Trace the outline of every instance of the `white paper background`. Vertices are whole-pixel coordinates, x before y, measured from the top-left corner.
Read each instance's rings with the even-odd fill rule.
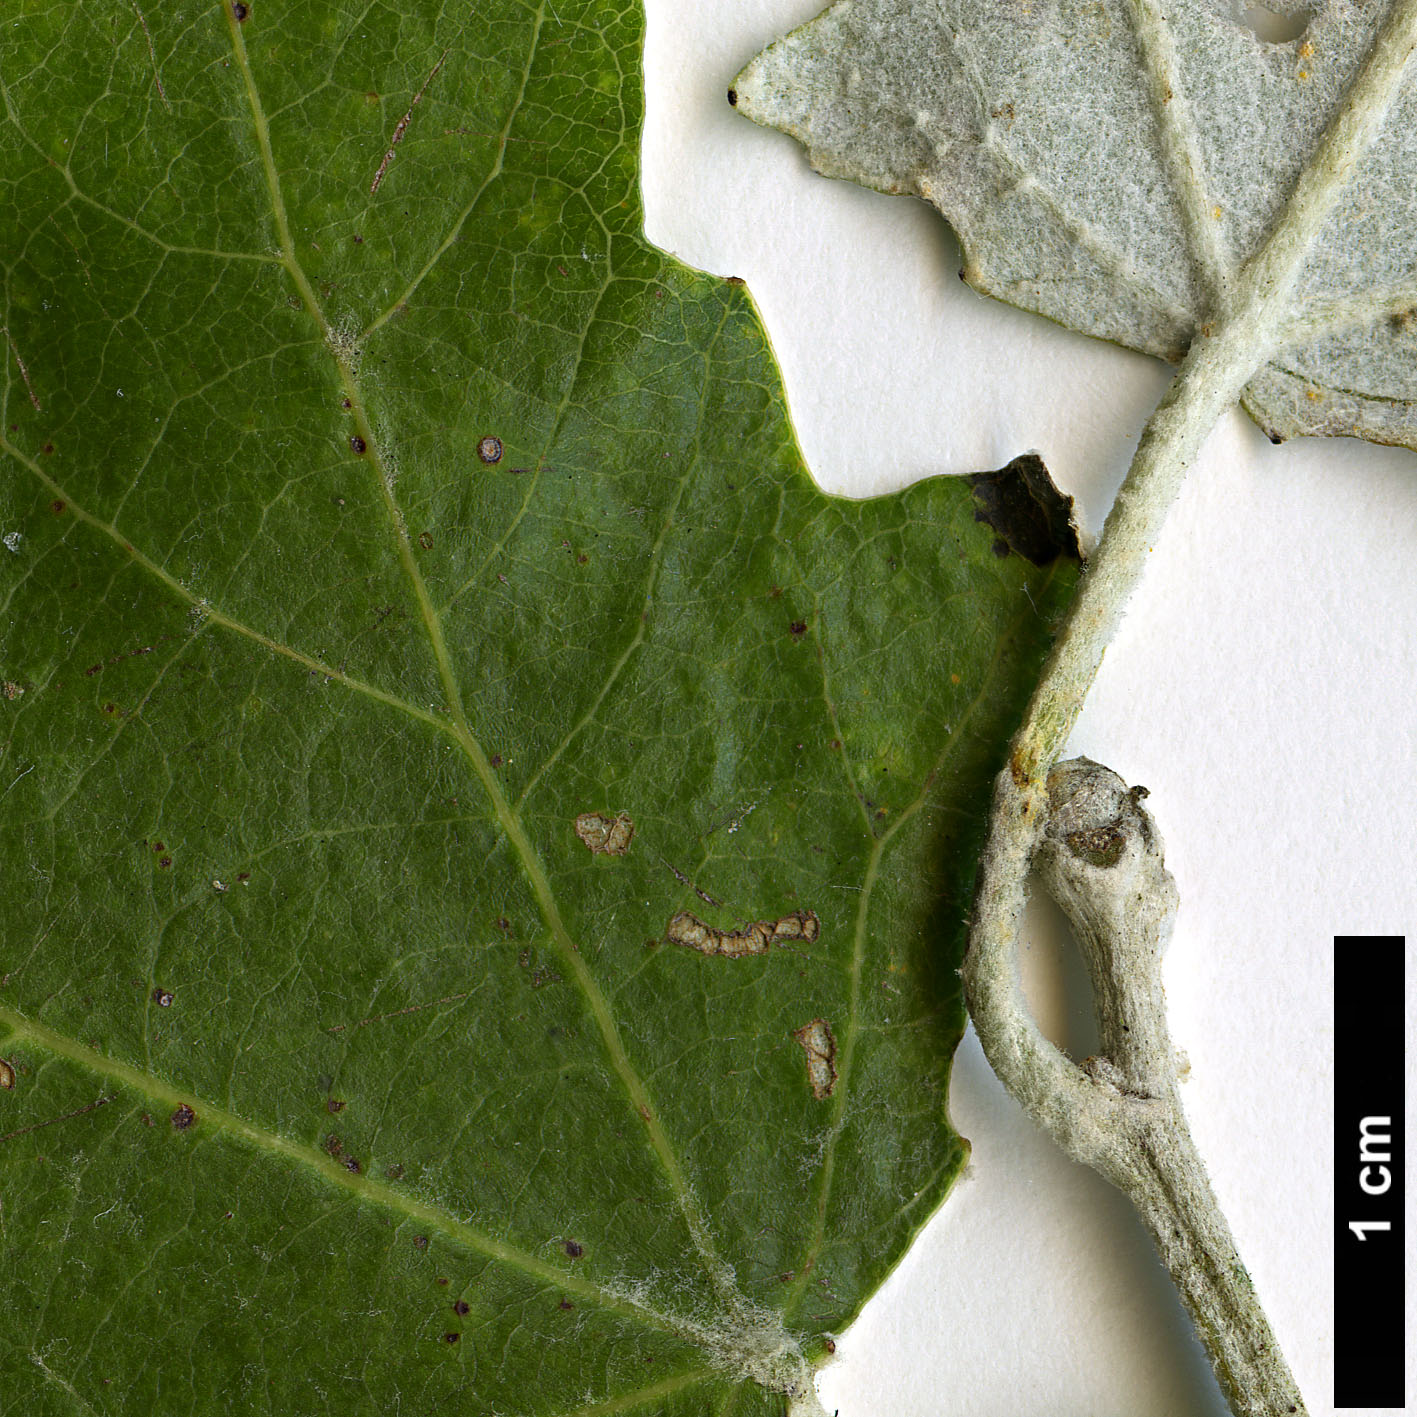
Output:
[[[1417,934],[1417,834],[1412,824],[1417,745],[1417,456],[1336,439],[1272,446],[1237,412],[1218,427],[1169,520],[1120,637],[1110,652],[1071,745],[1149,787],[1183,903],[1166,970],[1174,1034],[1193,1062],[1185,1103],[1243,1253],[1314,1414],[1332,1412],[1332,936],[1341,933]],[[958,252],[944,223],[920,202],[883,197],[812,174],[795,142],[751,126],[724,102],[731,77],[761,46],[817,12],[818,0],[648,0],[646,190],[648,236],[700,269],[746,278],[774,342],[805,457],[824,488],[859,495],[896,488],[926,474],[993,469],[1024,450],[1040,451],[1095,535],[1168,370],[977,296],[957,281]],[[1001,1092],[971,1035],[959,1054],[951,1102],[955,1123],[975,1146],[971,1170],[854,1328],[818,1384],[826,1407],[848,1417],[1162,1417],[1219,1417],[1225,1406],[1149,1243],[1118,1193],[1059,1153]],[[1056,1031],[1085,1027],[1086,1002],[1038,932],[1025,960],[1040,1019]]]

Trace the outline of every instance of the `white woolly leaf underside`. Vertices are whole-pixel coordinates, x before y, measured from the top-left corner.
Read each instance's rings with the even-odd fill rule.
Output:
[[[958,233],[972,286],[1076,330],[1172,360],[1182,357],[1195,331],[1222,317],[1235,274],[1263,240],[1353,77],[1389,4],[1275,2],[1273,9],[1308,21],[1299,35],[1285,43],[1264,43],[1232,8],[1206,0],[1172,0],[1163,12],[1145,0],[844,0],[754,59],[735,83],[737,105],[748,117],[798,137],[818,170],[884,191],[921,196],[937,206]],[[1270,436],[1347,435],[1417,446],[1417,87],[1410,77],[1381,134],[1315,245],[1300,279],[1285,344],[1247,387],[1244,403]]]

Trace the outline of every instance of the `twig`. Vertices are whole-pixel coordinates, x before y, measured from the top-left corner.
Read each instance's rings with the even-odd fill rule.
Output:
[[[1304,1408],[1239,1261],[1165,1073],[1144,1086],[1142,1110],[1105,1087],[1116,1080],[1078,1070],[1044,1038],[1022,1004],[1015,979],[1015,949],[1030,871],[1055,808],[1045,780],[1065,743],[1181,483],[1213,426],[1284,339],[1294,318],[1299,273],[1352,175],[1386,122],[1417,41],[1417,0],[1397,1],[1265,242],[1238,274],[1227,310],[1215,313],[1216,328],[1203,324],[1180,371],[1142,435],[1134,460],[999,779],[977,889],[968,954],[962,971],[969,1010],[987,1058],[1007,1088],[1038,1122],[1132,1196],[1197,1323],[1236,1414],[1292,1414]],[[1128,1004],[1128,1029],[1148,1028],[1169,1049],[1158,981],[1154,995]],[[1116,1001],[1097,985],[1099,1017],[1120,1018]]]

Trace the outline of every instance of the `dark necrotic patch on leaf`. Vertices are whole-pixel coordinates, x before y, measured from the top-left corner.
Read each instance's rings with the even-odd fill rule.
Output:
[[[1058,491],[1042,459],[1033,453],[1017,457],[1000,470],[967,477],[977,505],[975,520],[988,524],[1000,537],[994,548],[999,555],[1019,554],[1040,568],[1062,556],[1082,560],[1074,521],[1072,498]]]

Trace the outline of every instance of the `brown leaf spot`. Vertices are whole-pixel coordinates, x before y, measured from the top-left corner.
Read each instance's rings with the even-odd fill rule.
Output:
[[[14,1067],[8,1060],[0,1059],[0,1088],[12,1091],[16,1085],[16,1073]]]
[[[816,942],[820,934],[820,921],[813,911],[795,911],[775,921],[757,921],[738,931],[724,931],[708,925],[689,912],[678,912],[666,926],[665,939],[708,955],[734,958],[766,954],[771,946],[788,941]]]
[[[426,1235],[418,1235],[413,1238],[413,1244],[414,1248],[422,1251],[427,1249],[430,1241]]]
[[[584,1254],[584,1247],[579,1243],[573,1240],[568,1239],[563,1242],[563,1247],[567,1256],[572,1259],[580,1259]]]
[[[342,1163],[347,1171],[356,1175],[360,1174],[362,1169],[361,1164],[354,1156],[345,1156]]]
[[[238,23],[243,23],[249,16],[250,11],[248,6],[240,0],[234,0],[231,6],[232,15]]]
[[[352,451],[357,455],[361,455],[365,453],[367,449],[367,445],[364,439],[360,435],[356,434],[351,436],[349,440],[349,444]]]
[[[627,855],[634,833],[634,824],[628,813],[620,812],[611,818],[597,812],[589,812],[578,815],[573,825],[578,837],[593,855],[602,854],[621,857]]]
[[[806,622],[800,621],[795,621],[790,626],[790,633],[794,639],[799,639],[805,636],[808,628]]]
[[[571,1311],[574,1307],[572,1302],[565,1298],[563,1298],[559,1301],[558,1308],[562,1311]]]
[[[160,1007],[167,1008],[172,1005],[174,997],[172,993],[159,987],[153,990],[151,996],[152,1000]]]
[[[426,550],[431,550],[434,544],[433,538],[430,532],[426,531],[419,534],[418,540],[419,546]]]
[[[184,1103],[178,1106],[170,1115],[171,1125],[178,1130],[186,1130],[195,1125],[197,1118],[196,1114],[190,1106]]]
[[[817,1018],[795,1031],[792,1035],[805,1052],[809,1080],[815,1100],[823,1100],[832,1094],[838,1077],[834,1064],[836,1053],[836,1042],[829,1023],[825,1019]]]
[[[343,1100],[331,1096],[327,1098],[326,1107],[327,1112],[332,1115],[337,1114],[345,1108],[346,1104]]]
[[[464,1300],[460,1299],[454,1303],[452,1307],[455,1314],[461,1317],[466,1317],[470,1311],[470,1305]]]
[[[336,1134],[328,1134],[321,1146],[331,1157],[339,1157],[343,1151],[343,1145],[341,1140]]]
[[[492,435],[487,435],[481,438],[477,446],[477,455],[483,463],[489,465],[494,465],[500,461],[503,455],[503,445],[500,439]]]
[[[443,1335],[443,1341],[448,1344],[455,1344],[459,1342],[460,1336],[457,1332],[445,1332]]]

